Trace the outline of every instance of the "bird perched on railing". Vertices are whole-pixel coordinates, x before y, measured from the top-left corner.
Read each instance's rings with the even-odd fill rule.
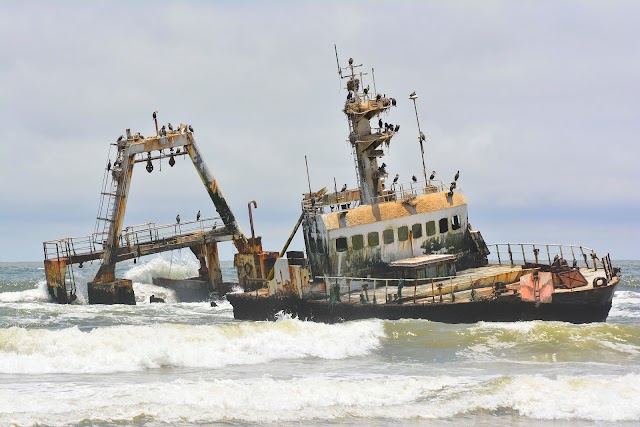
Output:
[[[193,127],[190,125],[189,124],[188,128],[191,133],[194,133]]]
[[[460,175],[460,171],[458,170],[454,178],[454,181],[457,181],[458,180]]]
[[[399,174],[396,174],[393,180],[393,184],[396,184],[398,182],[399,178]]]
[[[176,217],[176,223],[179,224],[180,222],[180,217],[179,213]]]
[[[171,124],[172,123],[168,123],[168,124],[167,126],[170,131],[173,131],[174,130]]]
[[[196,221],[199,221],[201,216],[201,212],[200,209],[197,213],[196,217]]]
[[[394,132],[398,132],[400,128],[400,125],[397,124],[395,127]]]
[[[124,138],[123,134],[122,136],[121,134],[117,140],[117,142],[121,142]]]
[[[383,175],[386,175],[386,163],[384,163],[378,168],[378,172]]]
[[[347,189],[347,184],[345,183],[342,188],[341,191],[342,192],[346,191]]]
[[[412,177],[412,180],[414,183],[417,182],[417,178],[414,174]]]
[[[429,179],[429,180],[433,180],[435,178],[436,172],[437,171],[433,171],[430,176]]]

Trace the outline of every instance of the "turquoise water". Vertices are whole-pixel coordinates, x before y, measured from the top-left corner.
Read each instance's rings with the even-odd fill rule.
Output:
[[[177,303],[171,292],[151,285],[152,276],[188,277],[196,273],[197,263],[189,257],[155,257],[136,264],[124,264],[117,274],[133,280],[138,306],[91,306],[86,304],[86,282],[93,277],[97,264],[74,270],[80,282],[78,302],[67,306],[49,303],[44,284],[44,272],[40,263],[0,263],[0,425],[39,426],[78,425],[191,426],[216,425],[517,425],[609,425],[640,424],[640,261],[619,261],[624,277],[615,296],[612,311],[606,324],[574,325],[556,322],[481,323],[470,325],[451,325],[412,320],[389,321],[369,320],[333,325],[309,323],[284,317],[277,322],[238,322],[233,319],[231,306],[223,300],[216,308],[204,303]],[[235,279],[231,263],[223,264],[225,280]],[[150,294],[163,297],[167,304],[148,304]]]

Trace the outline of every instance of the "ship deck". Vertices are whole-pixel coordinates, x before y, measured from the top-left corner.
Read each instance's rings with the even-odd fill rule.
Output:
[[[520,285],[519,280],[522,275],[532,271],[521,266],[499,265],[490,264],[486,266],[467,269],[459,272],[457,276],[449,278],[420,279],[419,281],[405,281],[402,290],[402,302],[423,304],[436,302],[451,303],[461,303],[468,302],[472,299],[492,298],[494,294],[494,284],[503,282],[505,286],[501,296],[514,295],[518,293]],[[368,302],[384,303],[396,299],[398,292],[398,281],[394,279],[371,279],[367,280],[352,280],[346,289],[343,283],[341,289],[341,303],[360,304],[360,294],[368,295]],[[587,281],[587,285],[570,288],[555,288],[553,293],[562,294],[589,290],[594,288],[593,283],[594,279],[606,276],[602,267],[596,270],[587,267],[579,269]],[[362,286],[366,282],[368,286],[367,292],[363,292]]]

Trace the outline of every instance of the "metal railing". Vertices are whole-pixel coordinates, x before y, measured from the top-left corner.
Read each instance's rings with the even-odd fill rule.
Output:
[[[558,257],[570,262],[575,266],[580,266],[597,269],[597,257],[593,249],[584,246],[572,245],[529,243],[499,243],[495,244],[488,244],[487,247],[493,250],[490,259],[501,265],[509,263],[512,265],[532,263],[539,264],[552,265],[554,260]]]
[[[444,183],[433,180],[426,181],[413,181],[391,184],[391,188],[384,191],[384,194],[373,199],[374,204],[400,200],[409,200],[412,198],[423,195],[449,191],[449,188]],[[325,213],[324,208],[328,207],[333,211],[343,211],[352,209],[361,205],[360,200],[356,200],[346,197],[340,197],[342,192],[331,192],[330,195],[335,195],[330,203],[326,203],[320,198],[316,200],[312,203],[310,199],[303,200],[302,205],[303,211],[310,213]],[[460,193],[461,191],[457,189],[453,192]]]
[[[126,227],[119,236],[119,247],[126,247],[157,243],[192,235],[197,232],[206,232],[218,229],[223,229],[224,225],[219,217],[209,217],[203,219],[171,224],[158,225],[154,222],[134,225]],[[96,233],[89,235],[76,237],[72,237],[43,242],[45,259],[64,258],[83,255],[89,255],[103,250],[107,239],[107,233]]]
[[[330,299],[331,287],[335,287],[339,290],[340,300],[344,302],[363,302],[376,304],[381,303],[403,302],[424,303],[425,298],[431,303],[442,302],[445,297],[450,298],[455,301],[455,294],[463,292],[472,292],[476,289],[492,287],[497,281],[495,274],[467,274],[459,276],[447,276],[417,279],[397,278],[384,278],[333,276],[320,276],[325,282],[325,299]],[[385,301],[377,301],[376,294],[384,288]],[[398,295],[398,287],[402,281],[401,295]],[[362,297],[366,301],[361,301]],[[458,289],[454,290],[455,285]]]

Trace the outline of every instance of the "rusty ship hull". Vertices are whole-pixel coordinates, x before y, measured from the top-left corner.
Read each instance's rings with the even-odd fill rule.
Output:
[[[553,294],[551,303],[542,304],[531,301],[524,301],[516,295],[512,295],[491,299],[453,303],[426,302],[418,303],[387,303],[377,304],[356,302],[352,303],[346,302],[333,303],[327,300],[304,299],[293,296],[262,296],[249,293],[239,293],[227,294],[227,298],[234,308],[234,317],[238,320],[263,321],[268,320],[276,320],[284,314],[304,320],[328,323],[332,323],[373,318],[389,320],[410,319],[421,319],[446,323],[504,322],[531,321],[535,320],[568,322],[578,324],[606,321],[612,305],[612,300],[618,281],[614,280],[606,286],[581,291]]]

